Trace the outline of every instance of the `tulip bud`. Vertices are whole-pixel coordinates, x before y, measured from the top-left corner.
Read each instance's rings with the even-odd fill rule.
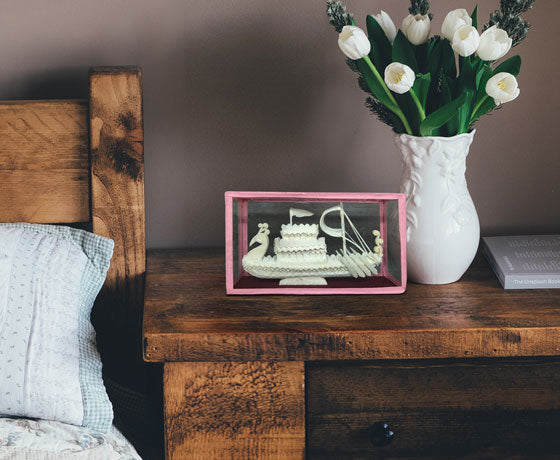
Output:
[[[514,100],[519,96],[520,92],[516,78],[513,75],[506,72],[501,72],[490,78],[486,85],[486,93],[493,98],[496,105]]]
[[[459,28],[455,33],[453,37],[452,43],[452,47],[454,51],[458,53],[460,56],[467,57],[473,54],[477,51],[480,41],[480,37],[477,30],[473,27],[468,25],[464,25]]]
[[[413,70],[408,66],[404,64],[396,62],[394,62],[386,66],[384,78],[386,84],[391,91],[399,94],[403,94],[409,91],[414,84],[416,76]]]
[[[403,20],[401,28],[403,32],[410,42],[415,45],[420,45],[427,41],[430,34],[431,26],[431,22],[428,16],[418,14],[416,15],[409,15]]]
[[[493,61],[501,58],[507,54],[511,48],[513,40],[509,38],[507,32],[494,25],[485,31],[480,38],[480,42],[477,53],[480,58],[485,61]]]
[[[382,10],[378,15],[373,16],[377,22],[383,30],[390,42],[393,42],[396,36],[397,32],[396,28],[391,18],[387,13]]]
[[[452,41],[455,33],[459,28],[465,25],[472,26],[472,18],[465,9],[457,9],[449,12],[445,18],[442,27],[441,31],[441,35],[448,40]]]
[[[371,44],[367,36],[363,30],[356,26],[347,26],[344,26],[339,36],[338,44],[343,53],[349,58],[353,60],[356,60],[368,55],[371,49]]]

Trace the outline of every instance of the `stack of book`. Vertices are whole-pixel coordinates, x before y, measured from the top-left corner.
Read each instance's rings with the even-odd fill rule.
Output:
[[[560,288],[560,235],[546,235],[542,236],[519,236],[483,237],[483,252],[504,288],[509,289],[539,289]]]

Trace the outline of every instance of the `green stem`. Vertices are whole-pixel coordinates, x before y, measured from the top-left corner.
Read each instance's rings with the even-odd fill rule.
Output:
[[[388,96],[393,103],[398,107],[398,105],[394,97],[389,89],[386,85],[384,80],[381,76],[376,68],[370,59],[369,56],[364,56],[364,60],[368,65],[381,85]]]
[[[469,120],[469,125],[472,123],[475,118],[475,116],[482,105],[486,100],[488,97],[487,93],[474,108],[471,116]]]
[[[412,130],[409,123],[394,97],[389,89],[386,85],[383,79],[370,59],[366,54],[363,59],[368,65],[386,93],[391,101],[397,109],[395,110],[388,108],[391,110],[397,115],[403,124],[408,135],[413,135]]]
[[[418,110],[420,117],[421,121],[425,120],[426,117],[425,112],[420,101],[415,92],[411,87],[410,92],[410,94]]]

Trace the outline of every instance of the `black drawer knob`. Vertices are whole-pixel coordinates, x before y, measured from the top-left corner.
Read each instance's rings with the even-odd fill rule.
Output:
[[[389,444],[393,441],[395,435],[387,423],[383,422],[377,422],[372,425],[369,431],[370,435],[370,440],[373,445],[379,447],[385,446]]]

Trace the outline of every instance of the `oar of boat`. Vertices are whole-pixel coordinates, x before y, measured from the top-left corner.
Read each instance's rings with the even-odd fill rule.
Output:
[[[365,272],[366,276],[370,276],[373,275],[370,268],[364,259],[362,254],[357,253],[356,251],[352,249],[350,254],[349,255],[360,268]]]
[[[351,275],[352,277],[356,278],[359,276],[357,271],[355,270],[353,266],[351,266],[347,263],[342,255],[339,251],[336,251],[335,255],[339,261],[348,271]]]
[[[368,275],[356,264],[350,255],[345,255],[347,256],[342,255],[338,250],[337,253],[339,259],[345,266],[352,275],[355,278],[359,277],[364,278]]]
[[[353,254],[357,255],[360,259],[369,269],[372,273],[373,276],[379,274],[377,268],[379,263],[378,261],[378,257],[373,253],[371,251],[367,253],[357,253],[353,248],[352,250]]]

